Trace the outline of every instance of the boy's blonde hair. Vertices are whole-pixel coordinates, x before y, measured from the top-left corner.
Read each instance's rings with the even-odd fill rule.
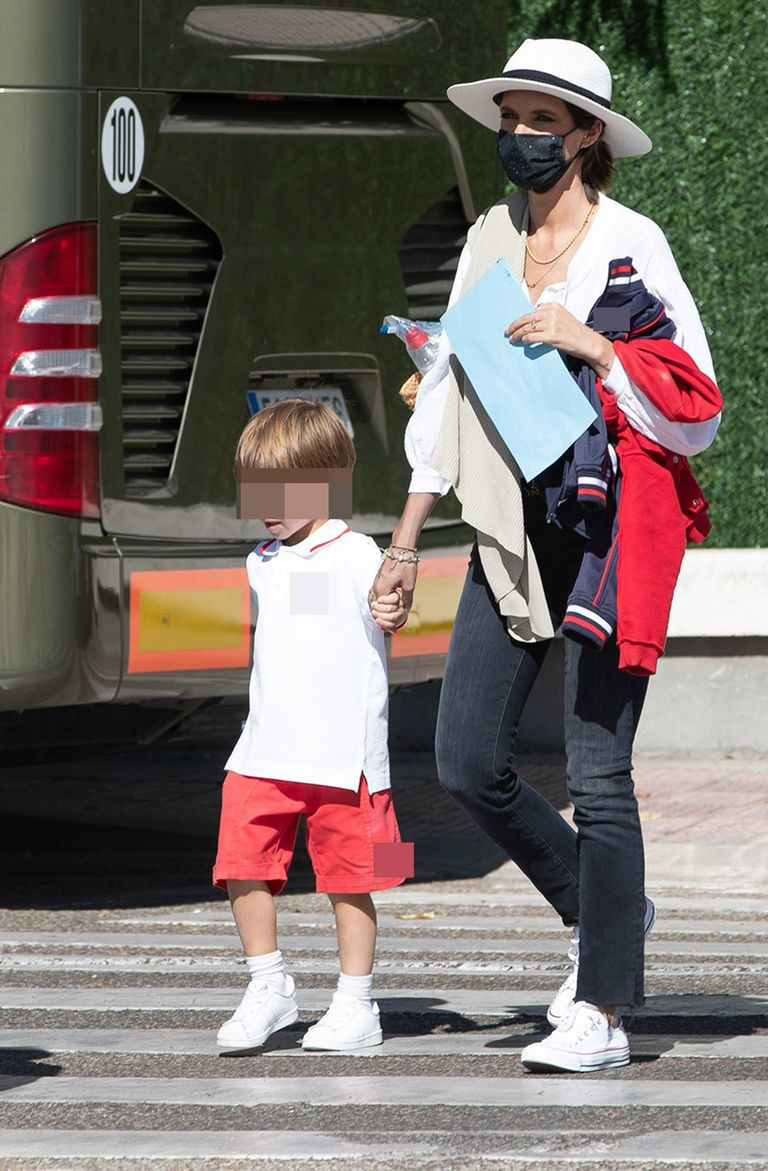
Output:
[[[353,443],[344,425],[334,412],[321,403],[299,398],[285,399],[259,411],[251,418],[240,436],[235,455],[235,471],[250,469],[275,469],[354,468],[356,455]]]

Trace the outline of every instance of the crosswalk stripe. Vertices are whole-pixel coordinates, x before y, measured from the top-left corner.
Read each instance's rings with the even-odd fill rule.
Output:
[[[651,889],[660,915],[646,948],[650,991],[645,1008],[627,1016],[634,1067],[582,1076],[542,1077],[524,1073],[518,1059],[523,1046],[546,1035],[545,1007],[567,971],[568,931],[530,888],[506,871],[497,891],[405,887],[377,895],[380,928],[375,995],[383,1014],[384,1044],[346,1053],[303,1051],[302,1032],[327,1008],[339,967],[333,920],[325,901],[288,896],[280,909],[281,946],[296,977],[301,1019],[252,1052],[226,1053],[216,1045],[216,1030],[240,1001],[247,979],[229,909],[225,902],[77,915],[75,930],[13,931],[8,922],[48,927],[57,920],[8,918],[0,932],[0,1009],[6,1010],[0,1041],[6,1075],[0,1078],[0,1097],[8,1122],[30,1128],[0,1130],[0,1163],[20,1171],[43,1159],[108,1166],[117,1159],[148,1171],[163,1158],[194,1170],[267,1164],[366,1166],[372,1171],[432,1166],[609,1165],[642,1171],[658,1163],[767,1165],[768,1135],[749,1132],[755,1110],[768,1108],[768,996],[755,991],[768,967],[768,923],[763,897],[691,887]],[[231,1131],[224,1111],[244,1107],[276,1122],[274,1131]],[[101,1129],[43,1129],[80,1120]],[[119,1129],[152,1118],[159,1130]],[[519,1110],[529,1110],[527,1130],[514,1126]],[[308,1130],[280,1130],[280,1120],[294,1127],[300,1117]],[[695,1130],[712,1120],[731,1130]],[[172,1130],[188,1120],[203,1131]],[[484,1124],[496,1118],[508,1129],[491,1130]],[[452,1129],[425,1130],[424,1120]]]
[[[320,1131],[251,1130],[245,1131],[221,1130],[209,1131],[16,1129],[0,1132],[0,1157],[16,1159],[140,1159],[143,1165],[162,1160],[204,1160],[279,1159],[287,1164],[288,1160],[368,1159],[370,1166],[388,1167],[400,1158],[403,1163],[421,1156],[446,1159],[456,1152],[455,1131],[421,1130],[419,1142],[375,1142],[358,1133],[341,1136]],[[484,1136],[494,1144],[490,1149],[472,1154],[466,1165],[513,1165],[520,1162],[576,1164],[625,1163],[643,1170],[655,1162],[765,1166],[768,1131],[650,1130],[637,1136],[617,1132],[569,1131],[565,1134],[558,1130],[543,1137],[540,1132],[484,1130]]]
[[[47,973],[51,971],[88,972],[95,974],[140,974],[148,976],[183,976],[225,973],[235,976],[244,967],[237,956],[225,957],[212,955],[138,956],[112,956],[103,952],[97,955],[41,953],[16,953],[0,958],[0,975],[5,972]],[[406,976],[421,972],[450,981],[473,975],[478,979],[538,973],[555,981],[564,977],[567,967],[561,960],[499,959],[425,959],[404,957],[394,959],[384,955],[375,961],[378,975]],[[691,962],[657,962],[650,956],[645,966],[646,977],[668,977],[696,976],[702,979],[721,980],[726,975],[743,971],[743,962],[736,957],[730,962],[704,962],[691,957]],[[328,958],[306,958],[297,953],[290,953],[289,966],[293,975],[338,974],[338,959],[329,953]],[[753,975],[768,973],[768,964],[751,964],[750,971]]]
[[[768,1084],[764,1081],[696,1081],[592,1079],[493,1078],[473,1077],[469,1093],[465,1078],[417,1076],[216,1078],[69,1077],[61,1075],[20,1084],[18,1077],[0,1076],[0,1088],[4,1103],[50,1103],[133,1104],[204,1106],[308,1105],[353,1107],[438,1105],[462,1107],[554,1107],[573,1108],[596,1107],[715,1107],[741,1110],[768,1106]]]
[[[95,988],[0,987],[0,1008],[57,1011],[205,1011],[230,1011],[237,1005],[245,983],[225,988],[211,987],[111,988],[107,990]],[[533,991],[520,993],[489,990],[480,997],[473,991],[461,989],[450,992],[443,990],[387,990],[377,992],[377,999],[382,1011],[397,1012],[416,1012],[435,1011],[481,1015],[495,1015],[520,1012],[540,1014],[551,999],[551,992]],[[296,994],[300,1010],[312,1012],[326,1010],[329,992],[303,988],[299,986]],[[756,1004],[763,1003],[761,998],[756,998]]]
[[[11,956],[0,957],[0,973],[12,971],[47,972],[51,970],[110,974],[115,973],[153,975],[188,975],[226,973],[236,977],[239,968],[244,976],[244,968],[235,957],[200,956],[150,957],[127,958],[104,955],[92,956],[15,953]],[[416,959],[394,961],[385,958],[377,958],[377,973],[404,976],[414,972],[426,972],[449,980],[471,974],[480,977],[531,971],[531,964],[488,960],[475,962],[462,959],[441,962]],[[292,954],[289,965],[292,974],[338,974],[339,960],[329,955],[328,959],[306,958]],[[701,974],[701,966],[691,969],[691,974]],[[533,967],[540,972],[546,965],[537,964]],[[561,972],[562,965],[555,965],[556,971]],[[677,965],[674,970],[678,975],[681,970]],[[722,973],[722,964],[716,970]]]
[[[165,1159],[221,1159],[251,1157],[290,1159],[306,1159],[400,1157],[404,1159],[429,1153],[432,1148],[428,1142],[379,1142],[367,1140],[364,1134],[346,1138],[322,1132],[304,1131],[181,1131],[33,1130],[0,1130],[0,1157],[21,1159],[64,1158],[140,1159],[144,1162]]]
[[[657,1161],[684,1163],[730,1165],[757,1164],[765,1167],[765,1153],[768,1148],[768,1132],[747,1133],[728,1131],[690,1131],[669,1130],[651,1132],[636,1136],[602,1140],[598,1145],[602,1150],[589,1149],[577,1151],[546,1153],[548,1162],[573,1162],[576,1157],[580,1163],[634,1162],[645,1168]],[[520,1161],[524,1156],[518,1151],[510,1157]]]
[[[19,1159],[67,1158],[72,1159],[141,1159],[143,1164],[163,1160],[205,1160],[278,1159],[282,1161],[303,1159],[358,1158],[368,1160],[372,1166],[390,1167],[397,1158],[405,1162],[420,1156],[439,1158],[455,1154],[455,1131],[420,1131],[421,1142],[382,1143],[367,1140],[364,1134],[338,1136],[324,1132],[298,1131],[143,1131],[55,1130],[11,1130],[0,1133],[0,1157]],[[492,1149],[471,1154],[471,1165],[511,1165],[530,1161],[563,1164],[623,1163],[644,1169],[653,1161],[756,1165],[764,1169],[768,1132],[700,1131],[650,1131],[639,1136],[585,1131],[551,1134],[548,1141],[537,1132],[485,1130],[484,1134],[495,1142]],[[580,1139],[584,1145],[575,1146],[572,1139]]]
[[[245,976],[244,968],[237,960],[212,956],[192,957],[182,956],[174,957],[125,959],[106,956],[44,956],[22,954],[0,958],[0,973],[19,971],[43,973],[52,971],[85,972],[109,974],[173,975],[182,976],[227,973],[236,978],[238,974]],[[416,959],[396,961],[385,958],[377,959],[377,974],[391,976],[406,976],[415,972],[423,972],[449,980],[473,975],[479,978],[547,972],[548,968],[554,973],[552,979],[565,976],[563,965],[532,964],[528,962],[476,961],[460,959],[443,962]],[[320,959],[291,956],[289,966],[292,974],[338,975],[339,965],[338,958]],[[703,974],[701,965],[688,969],[675,965],[673,973]],[[716,965],[716,974],[723,974],[723,965]]]
[[[393,889],[385,892],[376,892],[374,898],[377,906],[385,905],[471,907],[531,907],[541,909],[545,906],[542,896],[530,893],[530,886],[521,884],[519,890],[465,892],[457,891],[436,891],[429,886],[416,889],[410,887]],[[690,893],[660,893],[651,883],[646,891],[654,900],[660,912],[675,911],[700,911],[705,914],[726,912],[741,913],[753,913],[759,918],[766,919],[765,896],[762,890],[749,895],[726,895],[714,893],[703,898],[700,886]]]
[[[55,1011],[90,1011],[113,1012],[134,1010],[148,1012],[171,1011],[229,1011],[238,1003],[244,984],[230,987],[168,987],[64,988],[45,986],[0,987],[0,1009]],[[428,1013],[452,1013],[470,1016],[541,1015],[552,996],[552,990],[445,989],[447,988],[377,989],[377,999],[382,1012]],[[636,1017],[670,1015],[720,1017],[765,1017],[768,1013],[768,998],[759,994],[717,995],[654,995],[647,998],[645,1008],[637,1010]],[[324,1011],[328,1002],[328,990],[299,988],[297,992],[299,1009],[307,1012]]]
[[[31,946],[67,948],[117,949],[123,952],[128,949],[195,951],[240,949],[239,941],[234,933],[211,935],[150,933],[42,932],[23,931],[8,934],[0,933],[0,946],[9,947]],[[434,939],[425,934],[421,937],[378,937],[377,955],[393,952],[447,953],[455,954],[459,947],[462,952],[512,955],[521,954],[564,955],[568,942],[563,940],[506,938],[494,939],[485,936],[456,940],[442,938]],[[646,955],[695,956],[699,959],[709,956],[755,957],[768,960],[768,943],[673,940],[656,940],[651,936],[646,943]],[[281,937],[281,949],[288,954],[296,950],[337,952],[337,943],[329,932],[322,935],[287,934]]]
[[[467,916],[447,913],[431,918],[419,918],[416,911],[411,917],[380,913],[378,917],[379,928],[409,930],[422,935],[431,932],[457,931],[478,933],[479,929],[498,935],[518,935],[523,932],[541,934],[555,934],[567,940],[567,930],[556,915],[544,916]],[[692,919],[658,918],[654,928],[653,937],[655,942],[667,935],[768,935],[768,917],[756,917],[748,921],[736,921],[724,919]],[[181,927],[216,926],[231,928],[232,915],[199,917],[166,915],[155,917],[112,920],[123,927],[147,926],[177,926]],[[315,928],[333,931],[332,916],[314,915],[288,915],[280,919],[281,938],[289,939],[296,929],[303,930]]]
[[[115,1053],[145,1055],[217,1055],[214,1030],[166,1029],[0,1029],[0,1050],[39,1050],[51,1053]],[[462,1056],[503,1057],[517,1054],[533,1035],[511,1036],[506,1032],[477,1032],[385,1037],[383,1045],[352,1051],[347,1056],[375,1059],[404,1056]],[[631,1035],[632,1055],[669,1058],[737,1059],[755,1060],[768,1058],[768,1035],[749,1035],[725,1037],[664,1034],[644,1035]],[[318,1055],[300,1049],[299,1038],[305,1026],[276,1032],[258,1056],[293,1056],[315,1062]]]

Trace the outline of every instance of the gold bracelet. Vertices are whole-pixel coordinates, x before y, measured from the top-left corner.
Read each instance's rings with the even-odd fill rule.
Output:
[[[398,544],[390,543],[388,548],[403,551],[411,552],[415,554],[418,552],[417,548],[415,547],[402,546]]]

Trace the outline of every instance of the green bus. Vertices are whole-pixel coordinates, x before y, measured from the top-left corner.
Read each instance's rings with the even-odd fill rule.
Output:
[[[433,320],[443,311],[468,225],[500,192],[499,171],[487,133],[454,110],[444,95],[450,82],[493,72],[507,38],[505,2],[334,0],[334,4],[109,0],[0,0],[0,175],[0,723],[7,744],[29,732],[54,740],[81,725],[96,739],[109,721],[94,721],[94,709],[131,711],[144,729],[160,728],[204,701],[247,694],[250,607],[243,560],[263,529],[236,516],[231,453],[249,412],[290,393],[320,397],[341,414],[358,448],[353,526],[386,541],[403,499],[409,473],[401,447],[407,412],[396,391],[411,369],[402,346],[377,332],[385,313]],[[392,657],[393,684],[440,675],[446,622],[440,616]],[[442,555],[468,540],[449,500],[434,515],[426,540]],[[455,586],[433,572],[438,610]]]

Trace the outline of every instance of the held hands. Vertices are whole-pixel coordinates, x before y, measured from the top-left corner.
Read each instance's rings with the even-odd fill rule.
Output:
[[[520,317],[508,326],[505,333],[511,344],[520,343],[527,345],[542,343],[549,345],[565,353],[588,362],[602,376],[607,375],[613,362],[614,352],[611,343],[600,334],[577,320],[577,318],[562,306],[555,303],[532,306],[531,312]]]
[[[373,590],[369,595],[369,604],[371,612],[378,626],[386,633],[394,633],[407,619],[407,613],[403,605],[403,591],[399,589],[377,598],[373,595]]]
[[[378,626],[386,633],[393,633],[406,622],[412,603],[416,577],[417,565],[408,563],[394,562],[385,558],[369,592],[368,599],[371,612]]]

